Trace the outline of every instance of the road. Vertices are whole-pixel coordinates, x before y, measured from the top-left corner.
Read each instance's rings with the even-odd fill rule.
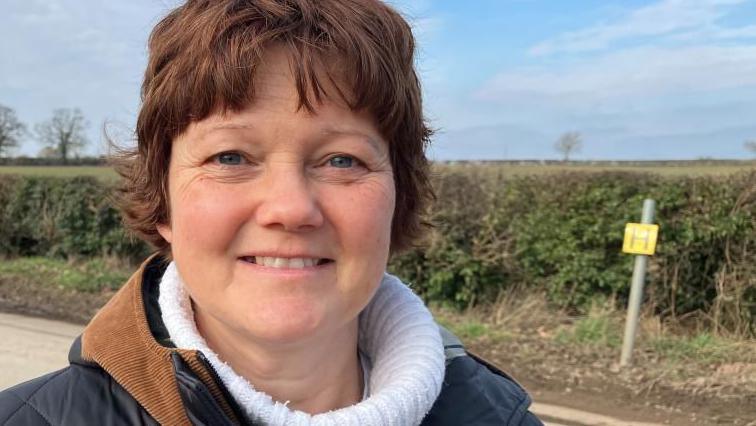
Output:
[[[0,391],[25,380],[68,366],[67,357],[69,347],[74,338],[80,334],[83,328],[82,326],[56,321],[4,313],[0,313],[0,367]],[[606,416],[579,410],[547,404],[534,403],[531,410],[545,420],[548,426],[657,426],[656,424],[624,421]]]
[[[62,322],[2,313],[0,313],[0,367],[0,391],[22,381],[56,370],[68,365],[67,358],[68,350],[74,338],[80,334],[83,327]]]

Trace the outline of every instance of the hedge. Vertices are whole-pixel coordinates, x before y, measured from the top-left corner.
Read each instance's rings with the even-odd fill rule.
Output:
[[[491,302],[503,291],[513,288],[546,292],[554,305],[579,312],[598,296],[622,305],[628,296],[633,257],[620,253],[625,222],[638,222],[643,198],[657,200],[657,221],[661,227],[658,253],[650,259],[645,304],[664,316],[679,316],[701,311],[729,330],[753,333],[756,316],[756,171],[720,177],[694,177],[676,178],[634,173],[566,173],[537,176],[510,176],[497,167],[440,167],[434,179],[438,200],[428,219],[435,225],[423,246],[392,258],[389,269],[411,283],[426,300],[464,307]],[[0,176],[0,255],[72,257],[111,255],[137,260],[146,256],[150,249],[126,235],[120,224],[120,218],[109,199],[111,184],[88,177],[65,178]]]
[[[0,166],[66,166],[70,167],[75,166],[107,166],[106,157],[78,157],[70,158],[64,163],[61,158],[28,157],[23,156],[18,157],[0,157]]]
[[[120,216],[110,199],[111,186],[90,176],[64,177],[47,177],[7,175],[0,175],[0,255],[18,256],[85,257],[108,255],[136,260],[147,255],[149,251],[145,245],[129,236],[121,225]]]

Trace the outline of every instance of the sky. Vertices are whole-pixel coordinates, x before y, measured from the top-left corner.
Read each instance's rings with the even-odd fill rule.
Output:
[[[720,158],[750,158],[743,141],[756,138],[756,0],[569,0],[390,0],[412,25],[418,42],[417,66],[423,86],[425,114],[437,132],[428,155],[435,160],[559,159],[554,143],[564,132],[579,131],[584,143],[575,160],[632,160]],[[87,155],[105,153],[104,130],[117,141],[129,143],[139,106],[139,88],[146,61],[146,39],[153,26],[178,0],[132,0],[127,2],[98,0],[4,0],[0,23],[0,104],[13,108],[29,128],[50,117],[54,108],[80,108],[89,121]],[[15,154],[35,155],[42,148],[31,134]]]

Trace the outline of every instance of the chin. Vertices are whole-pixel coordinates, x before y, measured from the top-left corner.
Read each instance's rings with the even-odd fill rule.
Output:
[[[250,334],[252,338],[263,340],[270,343],[286,344],[309,339],[322,332],[326,322],[324,311],[318,304],[308,303],[290,303],[271,303],[258,308],[253,312],[249,312],[249,316],[245,319],[246,324],[245,331]]]

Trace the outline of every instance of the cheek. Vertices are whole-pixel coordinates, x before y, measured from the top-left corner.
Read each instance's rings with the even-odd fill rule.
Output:
[[[346,255],[375,256],[372,260],[378,265],[381,259],[388,256],[391,227],[395,203],[395,194],[392,178],[384,178],[352,187],[347,191],[336,191],[324,199],[323,205],[332,221],[342,243]],[[382,271],[386,265],[379,265]]]
[[[184,187],[175,198],[172,204],[172,222],[174,238],[174,250],[185,251],[200,251],[204,252],[227,247],[233,240],[239,228],[247,216],[241,203],[228,202],[238,198],[226,188],[219,187],[217,183],[207,180],[195,180],[192,185]]]
[[[375,228],[375,231],[372,236],[379,247],[386,252],[387,257],[390,244],[392,222],[395,209],[396,197],[393,179],[387,179],[381,185],[365,190],[367,196],[371,203],[365,203],[364,213],[360,216],[368,230]]]
[[[389,255],[391,227],[395,203],[393,180],[388,180],[379,184],[370,185],[360,188],[348,204],[339,209],[339,221],[335,220],[345,262],[338,272],[340,285],[348,295],[350,308],[355,316],[367,305],[377,289],[387,265]]]

